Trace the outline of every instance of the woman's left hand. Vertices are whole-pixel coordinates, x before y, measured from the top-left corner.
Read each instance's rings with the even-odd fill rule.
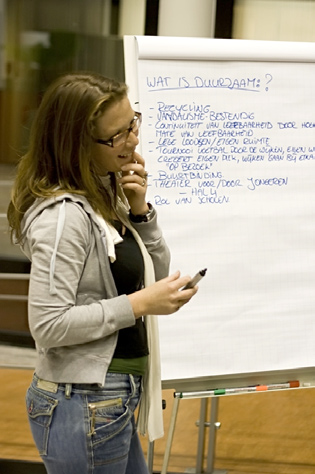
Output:
[[[134,152],[133,157],[134,161],[122,166],[122,176],[118,182],[122,187],[127,198],[131,209],[132,214],[137,215],[146,214],[149,209],[146,201],[147,179],[148,174],[144,168],[145,164],[144,159],[136,152]]]

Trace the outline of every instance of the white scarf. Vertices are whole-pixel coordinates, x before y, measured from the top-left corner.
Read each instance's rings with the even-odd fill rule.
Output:
[[[164,436],[162,405],[160,356],[158,322],[157,316],[153,315],[146,315],[144,319],[147,333],[149,353],[148,360],[148,368],[143,381],[143,392],[140,405],[138,420],[138,429],[144,437],[147,433],[150,442]],[[155,274],[152,260],[140,236],[126,217],[126,209],[122,202],[118,201],[118,216],[122,222],[132,233],[141,250],[144,262],[144,287],[149,286],[155,282]],[[115,260],[115,244],[123,240],[115,228],[106,222],[102,217],[98,216],[101,224],[105,231],[106,240],[109,258]],[[110,178],[109,175],[101,178],[104,186],[112,198],[112,191],[110,185]]]

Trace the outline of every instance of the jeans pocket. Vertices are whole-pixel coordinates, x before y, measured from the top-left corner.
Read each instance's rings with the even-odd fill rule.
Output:
[[[133,429],[131,421],[133,417],[133,413],[126,401],[126,397],[121,398],[114,398],[105,400],[93,401],[89,400],[88,404],[90,429],[89,436],[93,453],[94,466],[112,463],[119,459],[122,462],[128,456],[130,441]]]
[[[90,416],[90,425],[91,429],[90,434],[95,437],[97,431],[101,431],[102,435],[100,436],[110,437],[114,434],[116,429],[120,428],[116,425],[115,429],[106,429],[106,428],[125,417],[126,413],[126,408],[123,403],[122,398],[114,398],[110,399],[95,401],[88,404]]]
[[[58,404],[58,400],[48,396],[30,386],[26,394],[26,405],[31,429],[34,440],[40,455],[46,455],[48,442],[49,432],[54,410]]]

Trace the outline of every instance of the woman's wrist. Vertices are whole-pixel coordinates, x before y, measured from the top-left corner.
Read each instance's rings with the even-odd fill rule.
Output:
[[[147,314],[148,312],[147,307],[143,293],[143,289],[136,292],[128,295],[127,296],[128,298],[132,307],[135,318],[137,319]]]
[[[130,220],[135,223],[148,222],[151,220],[154,214],[154,210],[151,204],[147,202],[146,206],[146,210],[142,212],[138,212],[136,213],[132,210],[129,211]]]

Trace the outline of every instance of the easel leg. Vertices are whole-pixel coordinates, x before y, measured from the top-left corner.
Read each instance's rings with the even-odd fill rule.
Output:
[[[150,474],[154,473],[153,472],[153,468],[154,450],[154,442],[149,442],[148,444],[147,461],[148,469]]]
[[[174,398],[172,413],[171,416],[169,429],[168,434],[165,451],[161,473],[162,474],[167,474],[167,470],[168,466],[172,443],[175,429],[176,420],[179,406],[180,398]]]
[[[202,400],[201,398],[200,415],[199,420],[198,441],[198,445],[196,465],[196,474],[201,474],[203,470],[204,453],[205,439],[205,426],[207,413],[207,409],[208,399],[204,398]]]
[[[208,448],[207,463],[207,467],[205,472],[208,474],[227,474],[227,471],[223,470],[213,470],[215,454],[216,435],[217,425],[216,427],[217,421],[219,398],[214,396],[211,400],[210,428],[209,435]]]
[[[223,470],[213,470],[215,453],[216,431],[220,424],[217,421],[218,407],[219,397],[215,397],[211,399],[211,406],[210,423],[206,423],[207,403],[209,399],[205,398],[201,398],[201,403],[198,440],[198,447],[196,467],[196,474],[200,474],[204,472],[207,474],[227,474],[227,471]],[[161,474],[167,474],[170,455],[174,434],[179,405],[180,398],[175,396],[174,400],[167,439]],[[206,471],[203,471],[204,450],[205,436],[205,429],[207,425],[210,425],[209,439],[208,444],[207,467]]]

